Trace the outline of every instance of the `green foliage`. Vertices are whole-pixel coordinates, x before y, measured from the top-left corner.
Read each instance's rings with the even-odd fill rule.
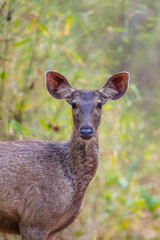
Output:
[[[45,89],[45,72],[50,69],[62,73],[76,89],[97,89],[102,87],[110,76],[119,71],[127,71],[131,73],[130,87],[124,98],[116,102],[108,102],[103,108],[102,123],[99,130],[100,146],[100,167],[86,194],[84,205],[81,216],[71,227],[59,235],[59,239],[100,240],[160,240],[160,204],[159,181],[160,164],[159,160],[160,152],[159,143],[160,129],[159,125],[160,119],[159,76],[160,48],[159,39],[160,19],[159,15],[160,7],[159,0],[151,1],[105,0],[75,1],[71,0],[39,1],[1,0],[0,5],[0,140],[39,139],[54,141],[63,141],[69,138],[72,130],[71,123],[71,113],[70,106],[65,102],[52,99]],[[0,236],[0,239],[6,239],[4,236]],[[12,236],[7,239],[14,239]]]

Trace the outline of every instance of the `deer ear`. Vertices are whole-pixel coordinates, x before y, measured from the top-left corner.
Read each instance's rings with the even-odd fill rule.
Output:
[[[70,96],[73,90],[69,84],[66,78],[60,74],[56,72],[52,71],[47,71],[46,74],[46,86],[48,91],[54,98],[59,99],[66,99],[70,98]]]
[[[113,76],[109,79],[105,85],[100,91],[103,95],[106,101],[107,100],[116,100],[120,98],[126,93],[128,86],[128,84],[130,76],[128,72],[122,72]]]

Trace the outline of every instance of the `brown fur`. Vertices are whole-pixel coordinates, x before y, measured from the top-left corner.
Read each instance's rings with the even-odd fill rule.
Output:
[[[0,201],[0,214],[0,228],[3,232],[14,233],[19,233],[23,231],[23,226],[30,229],[31,226],[34,226],[42,231],[46,231],[46,236],[44,239],[52,233],[56,233],[69,225],[75,218],[79,212],[86,188],[93,177],[96,171],[98,164],[98,145],[96,137],[93,137],[92,141],[85,142],[74,136],[71,141],[63,144],[56,144],[45,142],[24,141],[18,142],[0,142],[0,150],[1,154],[0,161],[1,165],[0,170],[0,184],[1,188]]]
[[[23,240],[53,240],[57,233],[72,223],[79,213],[81,208],[82,202],[85,192],[97,169],[99,160],[98,134],[97,132],[101,117],[101,109],[97,107],[98,102],[103,102],[103,104],[108,100],[103,97],[102,91],[81,91],[70,89],[70,85],[67,85],[67,81],[63,76],[56,73],[55,80],[49,79],[48,87],[50,94],[59,99],[64,98],[71,104],[75,102],[77,106],[72,110],[73,116],[73,133],[70,141],[63,143],[57,143],[37,141],[0,142],[0,230],[3,232],[21,234]],[[81,138],[79,133],[80,129],[85,126],[92,127],[94,134],[91,139],[87,141]],[[48,77],[54,77],[54,72]]]

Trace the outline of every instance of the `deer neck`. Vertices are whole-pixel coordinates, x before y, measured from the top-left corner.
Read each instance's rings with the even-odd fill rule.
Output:
[[[89,141],[85,141],[80,138],[79,135],[75,129],[73,129],[73,133],[71,139],[69,143],[69,148],[68,163],[72,172],[74,176],[74,178],[79,189],[77,190],[82,191],[84,191],[87,187],[90,181],[91,181],[95,174],[98,166],[99,158],[99,151],[98,136],[98,132],[96,131],[93,137]]]

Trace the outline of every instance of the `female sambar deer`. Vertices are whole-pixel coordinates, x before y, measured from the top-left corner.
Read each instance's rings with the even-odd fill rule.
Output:
[[[63,143],[58,143],[34,141],[0,142],[0,231],[15,234],[21,234],[23,240],[53,240],[58,232],[66,227],[74,221],[80,210],[85,192],[97,169],[99,158],[98,135],[97,130],[100,123],[102,106],[109,100],[116,100],[124,95],[128,87],[129,75],[127,72],[121,72],[111,77],[102,89],[93,91],[89,90],[76,90],[71,87],[64,76],[56,72],[48,71],[46,74],[46,85],[49,92],[55,99],[66,99],[68,103],[72,106],[73,122],[73,133],[70,141]]]

